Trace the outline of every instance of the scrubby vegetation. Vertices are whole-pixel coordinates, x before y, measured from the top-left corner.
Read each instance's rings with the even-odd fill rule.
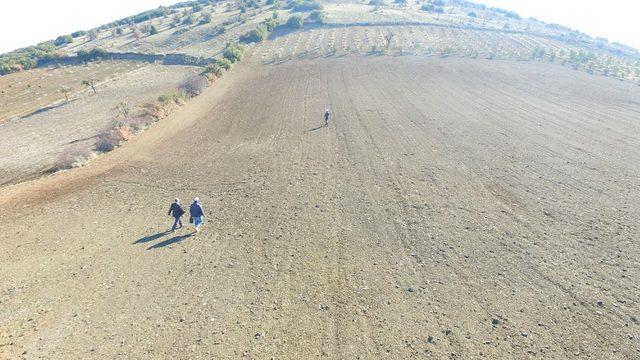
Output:
[[[57,46],[62,46],[73,42],[73,38],[72,35],[63,35],[58,37],[54,40],[54,44]]]
[[[74,38],[77,38],[81,36],[83,36],[87,34],[87,31],[81,30],[80,31],[76,31],[72,33],[71,32],[71,36]]]
[[[203,13],[198,23],[198,25],[202,25],[210,23],[212,18],[210,13],[205,13],[204,15]]]
[[[215,63],[205,67],[205,68],[201,74],[208,77],[210,81],[211,80],[215,80],[211,78],[215,75],[215,79],[221,78],[223,75],[223,68],[221,67],[216,63]]]
[[[273,18],[271,18],[264,21],[257,25],[255,29],[245,34],[240,37],[240,41],[247,43],[254,42],[260,42],[266,40],[270,34],[274,31],[277,25],[277,21]]]
[[[232,44],[227,47],[223,53],[223,58],[227,59],[233,63],[241,60],[245,50],[244,46],[241,45],[236,43],[237,44]]]
[[[204,91],[208,85],[208,80],[206,76],[200,75],[193,75],[188,78],[181,83],[180,82],[179,89],[180,91],[189,97],[194,97],[198,95]]]
[[[427,12],[442,13],[444,13],[444,8],[441,6],[439,6],[434,3],[426,3],[421,6],[420,10]]]
[[[286,8],[291,10],[295,12],[308,12],[316,10],[322,10],[322,5],[316,1],[306,0],[293,0],[288,2]]]
[[[92,78],[88,79],[85,79],[80,83],[86,87],[90,87],[93,91],[95,94],[96,92],[95,86],[98,80]]]
[[[53,41],[49,41],[37,45],[24,48],[0,55],[0,75],[24,70],[34,68],[37,64],[39,60],[48,59],[56,57],[56,46]]]
[[[83,61],[86,62],[93,61],[101,58],[105,56],[106,52],[103,50],[99,48],[93,48],[93,49],[86,51],[88,50],[79,50],[77,53],[78,58]]]
[[[314,11],[309,15],[309,19],[319,24],[324,24],[325,20],[325,16],[323,12],[318,10]]]
[[[130,139],[132,135],[129,125],[124,122],[120,121],[114,121],[109,127],[103,130],[98,133],[96,138],[95,149],[100,152],[108,152],[113,150],[124,142]]]
[[[229,60],[225,58],[221,58],[223,59],[218,59],[215,64],[221,68],[225,70],[230,70],[230,69],[232,66],[232,62]]]
[[[303,20],[301,16],[299,15],[292,15],[287,21],[286,26],[293,29],[298,29],[303,27]]]
[[[165,104],[170,102],[179,103],[184,102],[186,99],[184,94],[180,93],[175,93],[177,94],[164,94],[159,96],[157,100],[161,103]]]
[[[52,170],[57,171],[78,167],[82,166],[92,158],[96,155],[90,150],[80,146],[77,147],[69,148],[65,150],[57,156],[54,162]]]

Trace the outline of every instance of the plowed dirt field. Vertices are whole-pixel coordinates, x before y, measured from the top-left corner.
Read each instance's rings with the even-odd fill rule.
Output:
[[[628,359],[640,357],[640,244],[640,87],[548,64],[505,61],[377,57],[294,60],[271,66],[247,60],[200,96],[123,147],[81,168],[0,190],[0,358],[81,358],[266,359],[479,358]],[[192,236],[190,228],[169,234],[168,205],[176,195],[186,204],[199,195],[207,215],[204,232]],[[329,127],[319,127],[326,106],[333,111]]]

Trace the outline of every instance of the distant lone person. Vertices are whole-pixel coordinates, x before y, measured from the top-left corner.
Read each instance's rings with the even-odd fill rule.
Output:
[[[328,125],[330,114],[329,109],[326,109],[324,115],[324,127],[327,127]]]
[[[173,225],[171,229],[173,231],[175,231],[178,227],[181,228],[183,227],[181,220],[181,218],[185,212],[181,206],[178,198],[177,197],[171,205],[168,214],[174,217],[174,221]]]
[[[200,226],[202,225],[204,216],[204,211],[199,201],[199,197],[195,197],[190,207],[190,216],[193,221],[196,233],[200,231]]]

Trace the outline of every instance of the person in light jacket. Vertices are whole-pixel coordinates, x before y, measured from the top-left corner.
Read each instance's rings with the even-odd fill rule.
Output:
[[[204,211],[201,205],[198,197],[196,197],[190,206],[190,216],[193,220],[195,231],[198,232],[200,231],[200,227],[202,224],[205,216]]]

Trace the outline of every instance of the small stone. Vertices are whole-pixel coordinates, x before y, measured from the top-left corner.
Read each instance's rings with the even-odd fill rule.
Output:
[[[444,331],[445,335],[450,335],[452,332],[452,330],[448,329],[447,329]]]
[[[496,326],[497,325],[501,322],[498,319],[494,318],[491,321],[492,325]]]
[[[427,341],[428,343],[432,343],[434,339],[432,336],[428,336]]]
[[[599,307],[603,307],[604,305],[603,301],[599,300],[598,299],[597,304]]]
[[[528,337],[529,334],[527,332],[523,331],[521,333],[522,336],[527,337]]]
[[[415,290],[414,288],[410,287],[408,289],[407,287],[407,292],[413,293]]]

